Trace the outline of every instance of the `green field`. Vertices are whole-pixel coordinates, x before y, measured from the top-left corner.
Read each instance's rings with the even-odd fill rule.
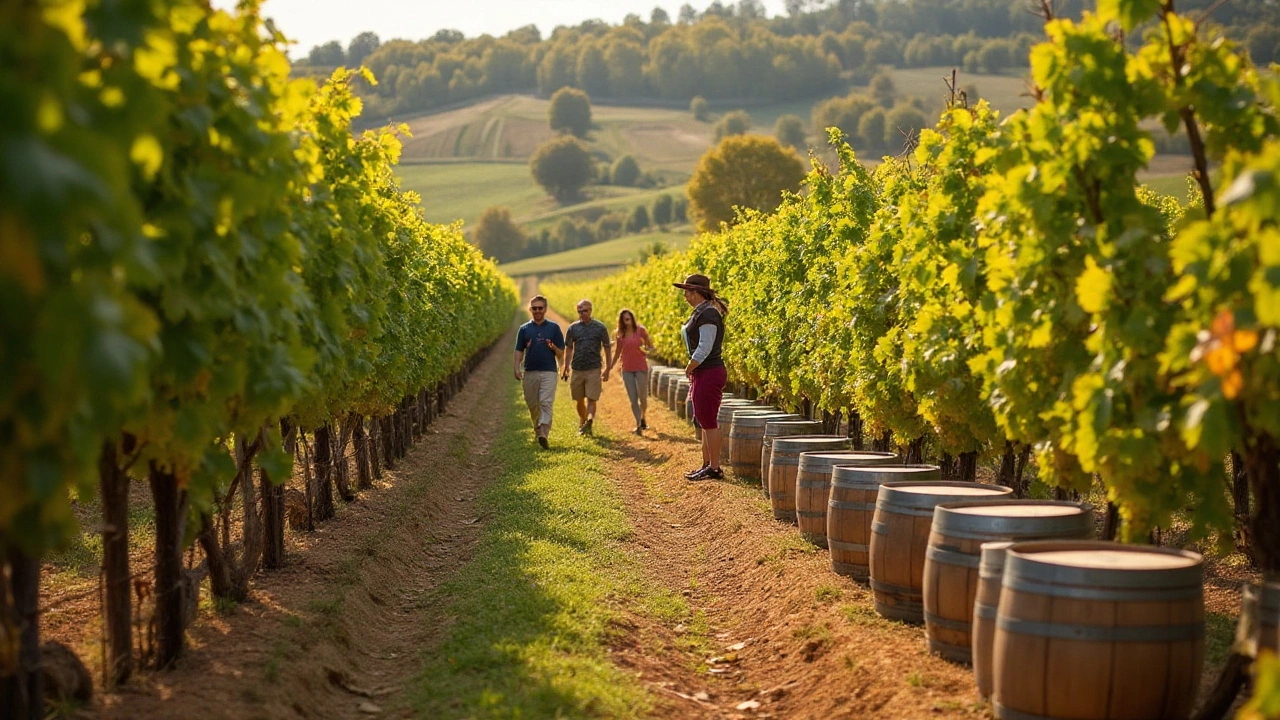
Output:
[[[584,247],[534,258],[530,258],[502,265],[499,268],[510,276],[539,275],[604,265],[622,265],[639,258],[641,249],[651,245],[655,242],[662,242],[675,249],[685,249],[694,236],[694,231],[690,225],[664,232],[657,231],[632,235]]]

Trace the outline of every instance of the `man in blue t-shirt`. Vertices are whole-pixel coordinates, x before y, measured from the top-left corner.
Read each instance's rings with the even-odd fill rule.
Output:
[[[563,356],[566,341],[558,323],[546,320],[547,300],[541,294],[531,298],[529,309],[533,319],[520,327],[516,339],[514,358],[514,374],[516,379],[522,381],[524,399],[529,409],[538,444],[543,448],[547,448],[558,375],[558,362]]]

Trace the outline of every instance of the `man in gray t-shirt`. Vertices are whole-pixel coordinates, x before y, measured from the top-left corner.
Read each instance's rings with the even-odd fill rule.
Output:
[[[572,374],[570,385],[572,398],[576,401],[580,422],[579,434],[591,435],[597,401],[601,395],[602,383],[610,378],[608,369],[612,364],[612,346],[608,328],[598,320],[592,319],[592,303],[584,299],[577,304],[578,320],[570,325],[565,335],[565,357],[562,369],[562,379],[568,380]]]

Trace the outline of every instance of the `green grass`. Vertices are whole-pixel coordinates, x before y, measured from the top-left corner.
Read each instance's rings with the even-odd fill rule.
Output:
[[[1002,75],[971,74],[963,72],[958,73],[957,80],[962,89],[971,85],[977,86],[980,99],[984,99],[1003,116],[1007,116],[1016,110],[1030,105],[1033,101],[1028,94],[1027,82],[1020,70],[1018,74]],[[947,93],[943,80],[944,76],[949,79],[952,67],[941,67],[896,69],[889,72],[899,96],[923,98],[933,108],[943,108]],[[971,105],[975,99],[970,98]]]
[[[404,188],[419,193],[424,214],[427,220],[434,223],[450,223],[461,219],[467,228],[471,227],[485,208],[495,205],[507,206],[516,217],[546,212],[556,208],[555,202],[533,183],[527,163],[515,163],[436,163],[402,165],[397,169]]]
[[[550,451],[541,451],[533,444],[528,415],[516,383],[508,381],[504,426],[491,452],[500,462],[479,501],[486,524],[472,560],[436,590],[433,600],[452,621],[438,645],[422,653],[423,667],[410,688],[410,702],[419,717],[513,718],[530,717],[640,717],[651,710],[651,701],[634,677],[619,670],[608,659],[608,646],[622,601],[644,602],[639,563],[621,543],[632,534],[620,496],[602,467],[610,440],[602,430],[596,438],[576,437],[576,415],[567,392],[559,392]]]
[[[622,265],[639,258],[640,250],[656,242],[662,242],[676,249],[685,249],[694,236],[692,228],[686,225],[684,230],[636,234],[563,252],[518,261],[502,265],[500,269],[512,276],[536,274],[540,275],[611,264]]]

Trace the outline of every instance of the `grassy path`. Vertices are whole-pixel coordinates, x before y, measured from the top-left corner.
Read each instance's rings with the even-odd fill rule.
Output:
[[[450,622],[443,638],[424,654],[424,666],[409,692],[411,705],[419,717],[550,717],[583,716],[636,717],[645,715],[653,706],[642,686],[609,660],[609,644],[618,636],[621,607],[643,595],[639,563],[625,551],[625,541],[633,534],[620,495],[607,472],[608,432],[594,439],[576,436],[577,418],[565,383],[557,394],[551,451],[543,451],[534,444],[518,383],[508,376],[500,407],[489,409],[503,415],[502,429],[492,445],[497,471],[479,497],[477,509],[484,528],[473,559],[437,590],[436,598]]]

